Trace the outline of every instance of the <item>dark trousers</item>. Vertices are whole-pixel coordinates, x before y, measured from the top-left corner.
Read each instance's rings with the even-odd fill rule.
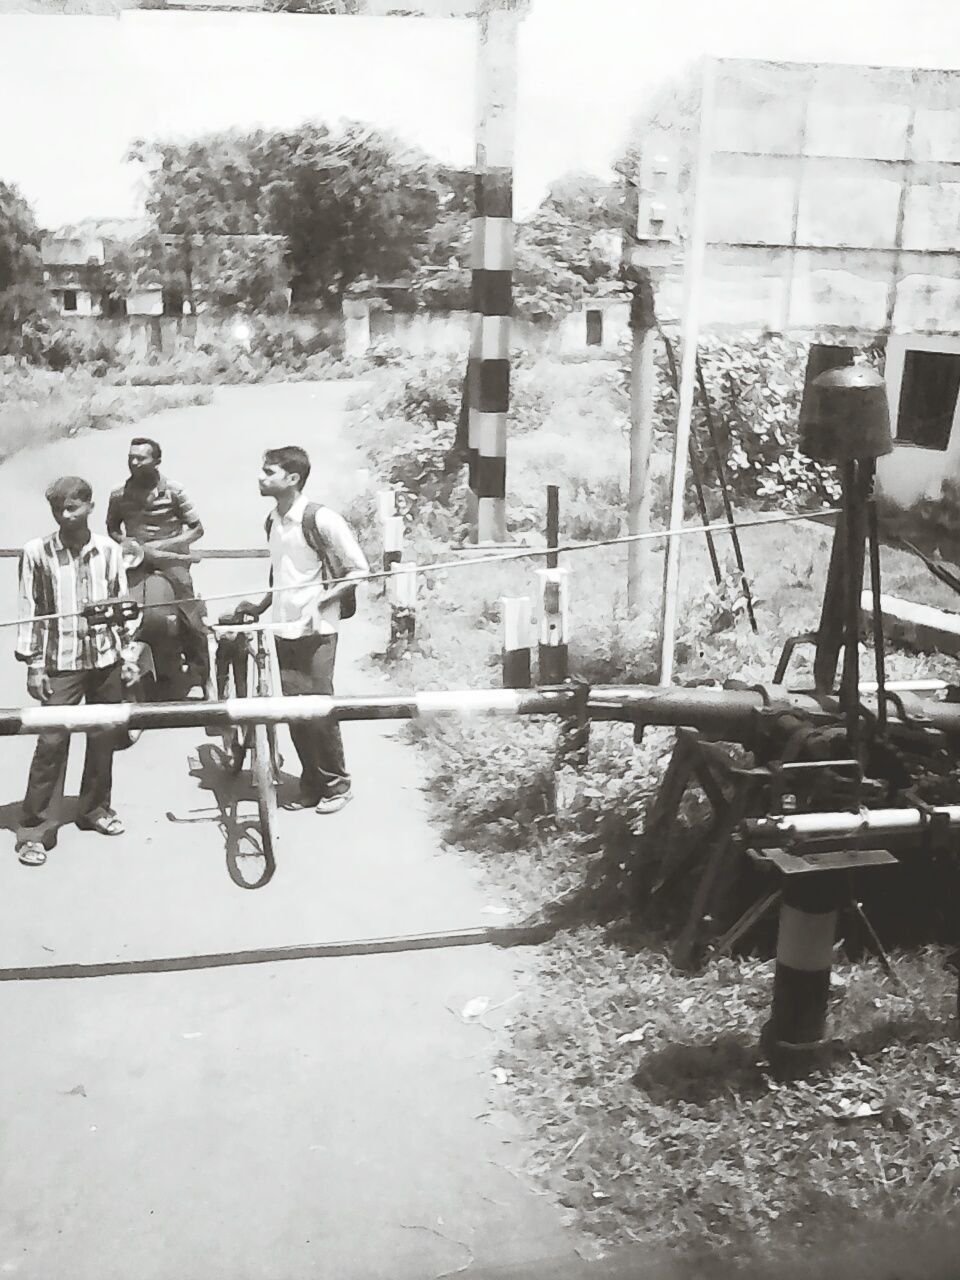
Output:
[[[309,802],[346,793],[350,788],[350,778],[346,771],[340,725],[334,718],[308,723],[290,723],[290,733],[301,764],[301,796]],[[276,645],[283,694],[289,696],[316,694],[332,696],[337,635],[312,635],[292,640],[277,638]]]
[[[196,594],[189,565],[171,564],[156,569],[139,567],[128,572],[128,582],[131,596],[139,601],[145,610],[140,636],[153,649],[158,679],[158,693],[176,692],[166,688],[178,666],[181,651],[201,683],[205,684],[209,675],[209,657],[207,643],[207,630],[202,602],[193,598]],[[171,621],[175,624],[172,633],[169,625]]]
[[[38,735],[22,808],[21,839],[35,837],[37,827],[53,828],[52,809],[68,757],[70,733],[53,731]],[[86,737],[86,752],[80,792],[78,818],[90,818],[111,805],[113,757],[117,740],[115,729],[90,732]],[[116,665],[100,670],[56,673],[50,676],[51,692],[43,706],[76,706],[85,700],[89,704],[119,703],[122,697],[120,666]]]

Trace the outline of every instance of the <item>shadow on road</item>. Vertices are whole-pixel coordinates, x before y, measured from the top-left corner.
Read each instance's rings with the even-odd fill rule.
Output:
[[[276,869],[276,863],[270,851],[265,849],[259,816],[240,813],[240,806],[249,804],[256,805],[257,795],[249,772],[234,773],[221,747],[208,742],[200,745],[189,775],[198,782],[201,790],[212,795],[216,807],[207,811],[199,811],[180,817],[168,811],[167,818],[173,823],[217,822],[223,834],[227,870],[233,883],[244,889],[261,888],[270,882]],[[283,776],[281,785],[293,780]]]

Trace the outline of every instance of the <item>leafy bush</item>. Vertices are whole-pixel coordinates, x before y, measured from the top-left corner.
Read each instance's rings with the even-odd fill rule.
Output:
[[[834,505],[839,495],[839,483],[833,468],[821,465],[799,453],[798,424],[809,344],[780,337],[743,335],[735,340],[702,334],[698,347],[713,420],[735,496],[752,504],[800,511],[818,505]],[[672,437],[678,407],[665,348],[659,349],[657,359],[659,378],[657,410],[661,431]],[[704,408],[698,393],[693,430],[710,471],[712,461]],[[876,352],[867,352],[863,359],[876,360]]]

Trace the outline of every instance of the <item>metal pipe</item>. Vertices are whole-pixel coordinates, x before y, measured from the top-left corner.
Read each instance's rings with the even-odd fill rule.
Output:
[[[763,818],[747,820],[742,827],[751,847],[776,847],[794,838],[811,839],[820,837],[869,836],[895,835],[920,831],[928,824],[930,816],[935,815],[951,826],[960,825],[960,805],[932,806],[929,815],[914,808],[862,810],[858,812],[823,812],[788,815],[774,815]]]
[[[860,739],[859,638],[860,628],[860,599],[862,592],[865,546],[865,515],[862,491],[863,474],[857,462],[846,462],[842,469],[843,500],[846,516],[844,527],[845,539],[844,610],[844,663],[841,684],[841,695],[844,705],[848,739],[851,754],[858,754]]]
[[[484,689],[413,692],[408,694],[361,697],[305,696],[231,699],[226,701],[147,704],[98,704],[69,707],[0,708],[0,736],[49,732],[89,732],[104,729],[143,729],[204,727],[223,728],[239,724],[272,724],[331,718],[341,721],[398,720],[437,715],[569,715],[576,695],[570,688],[544,686],[533,690]],[[654,726],[691,728],[732,741],[750,742],[757,727],[756,713],[769,705],[760,691],[640,686],[592,686],[586,709],[591,719]],[[812,722],[835,723],[842,713],[838,700],[785,692],[770,708],[776,712],[793,713]],[[931,729],[960,736],[960,704],[917,699],[911,707]],[[872,710],[875,700],[864,698],[865,705]],[[899,711],[889,719],[903,722]]]
[[[715,428],[711,403],[703,372],[701,361],[697,356],[696,370],[707,429],[711,442],[724,510],[730,531],[736,564],[739,571],[749,619],[753,633],[757,634],[759,630],[755,612],[751,586],[745,569],[738,529],[731,496],[731,489],[717,432]]]
[[[420,718],[448,714],[473,715],[552,715],[567,712],[574,702],[574,691],[548,689],[531,691],[497,690],[473,690],[422,692],[409,695],[362,698],[334,698],[320,695],[237,698],[223,701],[145,704],[95,704],[72,707],[47,707],[0,710],[0,736],[54,732],[91,732],[121,729],[193,728],[197,727],[228,728],[234,725],[287,723],[334,718],[341,721]]]
[[[709,520],[705,494],[705,478],[692,429],[687,446],[697,504],[702,523],[707,527]],[[678,396],[680,383],[673,346],[666,334],[661,332],[674,390]],[[716,583],[719,588],[722,584],[723,576],[713,536],[709,529],[706,534],[706,541]],[[755,620],[752,616],[752,605],[749,598],[749,588],[747,585],[747,598],[754,630],[756,631]],[[699,357],[697,363],[697,373],[701,377]],[[701,381],[701,396],[705,399],[705,392]],[[727,512],[728,521],[732,520],[731,512]],[[704,411],[709,412],[706,405]],[[744,585],[747,579],[743,578]]]
[[[875,466],[871,463],[870,478],[871,488],[867,508],[870,575],[873,609],[873,639],[877,690],[879,694],[879,706],[878,723],[881,733],[885,731],[887,711],[885,655],[882,602],[881,568],[878,519],[876,501],[872,488]]]
[[[927,694],[945,692],[952,687],[949,682],[943,680],[931,678],[918,680],[884,681],[884,688],[887,692]],[[870,681],[862,681],[860,687],[862,694],[874,694],[879,692],[879,683]],[[813,693],[816,691],[805,688],[790,688],[791,693]]]
[[[555,485],[547,485],[546,531],[546,542],[548,550],[545,568],[555,570],[558,566],[558,555],[556,549],[559,544],[559,487]]]

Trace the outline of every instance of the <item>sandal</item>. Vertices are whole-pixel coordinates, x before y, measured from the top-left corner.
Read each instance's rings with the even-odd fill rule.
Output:
[[[41,843],[33,841],[25,843],[18,848],[18,858],[21,864],[27,866],[39,866],[44,865],[47,859],[46,851]]]
[[[80,830],[93,831],[108,836],[119,836],[125,833],[125,826],[116,814],[109,812],[102,812],[95,817],[77,818],[76,825]]]

